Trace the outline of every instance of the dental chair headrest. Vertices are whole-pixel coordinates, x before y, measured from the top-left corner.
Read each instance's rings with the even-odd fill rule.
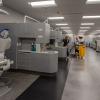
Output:
[[[3,29],[1,30],[0,31],[0,37],[3,38],[7,38],[9,34],[9,29]]]

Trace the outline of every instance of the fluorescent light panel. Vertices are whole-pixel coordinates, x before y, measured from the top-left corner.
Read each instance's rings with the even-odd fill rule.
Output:
[[[33,7],[45,7],[56,6],[56,4],[55,0],[48,0],[46,1],[39,1],[33,2],[29,2],[27,3]]]
[[[77,33],[80,34],[85,34],[85,31],[84,33],[82,32]]]
[[[65,26],[69,24],[66,23],[60,23],[55,25],[59,26]]]
[[[83,16],[83,19],[89,19],[100,18],[100,15],[97,15],[93,16]]]
[[[87,4],[100,4],[100,0],[87,0],[86,3]]]
[[[65,32],[72,33],[72,30],[64,30]]]
[[[60,27],[63,29],[70,29],[70,27]]]
[[[72,30],[64,30],[67,31],[71,31],[72,33]]]
[[[81,25],[84,25],[82,26],[87,25],[94,25],[96,23],[81,23]]]
[[[85,33],[89,30],[80,30],[79,33]]]
[[[92,27],[80,27],[80,29],[90,29]]]
[[[100,30],[96,30],[96,31],[100,31]]]
[[[79,32],[85,32],[89,30],[87,30],[79,30]]]
[[[73,33],[72,30],[63,30],[69,34],[72,34]]]
[[[55,20],[60,19],[64,19],[64,17],[48,17],[49,20]]]

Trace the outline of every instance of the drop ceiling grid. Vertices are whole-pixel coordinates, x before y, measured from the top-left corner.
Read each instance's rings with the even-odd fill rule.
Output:
[[[64,16],[65,18],[66,19],[62,21],[63,22],[66,22],[64,21],[68,22],[69,24],[69,25],[75,34],[76,33],[80,30],[79,29],[81,22],[95,22],[96,24],[95,26],[88,31],[89,32],[94,29],[98,28],[100,26],[99,22],[100,24],[100,19],[94,20],[82,20],[82,16],[85,15],[98,15],[96,14],[100,15],[100,5],[87,5],[85,4],[86,0],[56,0],[56,2],[58,6],[56,7],[47,8],[35,9],[30,6],[29,6],[27,2],[31,2],[33,0],[2,0],[4,1],[4,5],[11,8],[16,10],[17,11],[28,15],[32,17],[38,18],[39,19],[43,19],[43,20],[47,18],[45,17],[54,16]],[[51,21],[52,24],[54,24],[58,22],[61,22],[61,21],[53,21],[55,22]],[[43,1],[41,0],[34,0],[37,1]]]

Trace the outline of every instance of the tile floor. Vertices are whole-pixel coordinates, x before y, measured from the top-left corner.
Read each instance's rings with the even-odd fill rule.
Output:
[[[100,100],[100,53],[97,53],[93,50],[89,48],[87,48],[86,52],[86,56],[84,60],[78,60],[74,58],[71,61],[71,63],[69,71],[68,78],[66,82],[65,88],[63,93],[62,100]]]

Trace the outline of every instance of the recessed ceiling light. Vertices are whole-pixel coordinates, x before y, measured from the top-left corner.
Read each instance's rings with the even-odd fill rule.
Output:
[[[83,19],[89,19],[96,18],[100,18],[100,15],[95,15],[97,16],[83,16]]]
[[[64,19],[64,17],[48,17],[49,20],[53,20]]]
[[[87,0],[86,3],[87,4],[100,4],[100,0]]]
[[[84,25],[82,26],[87,25],[94,25],[96,23],[81,23],[81,25]]]
[[[80,29],[90,29],[92,27],[80,27]]]
[[[59,26],[65,26],[69,24],[66,23],[60,23],[55,25]]]
[[[27,3],[33,7],[49,7],[56,6],[56,4],[55,0],[49,0],[45,1],[41,1],[29,2]]]

